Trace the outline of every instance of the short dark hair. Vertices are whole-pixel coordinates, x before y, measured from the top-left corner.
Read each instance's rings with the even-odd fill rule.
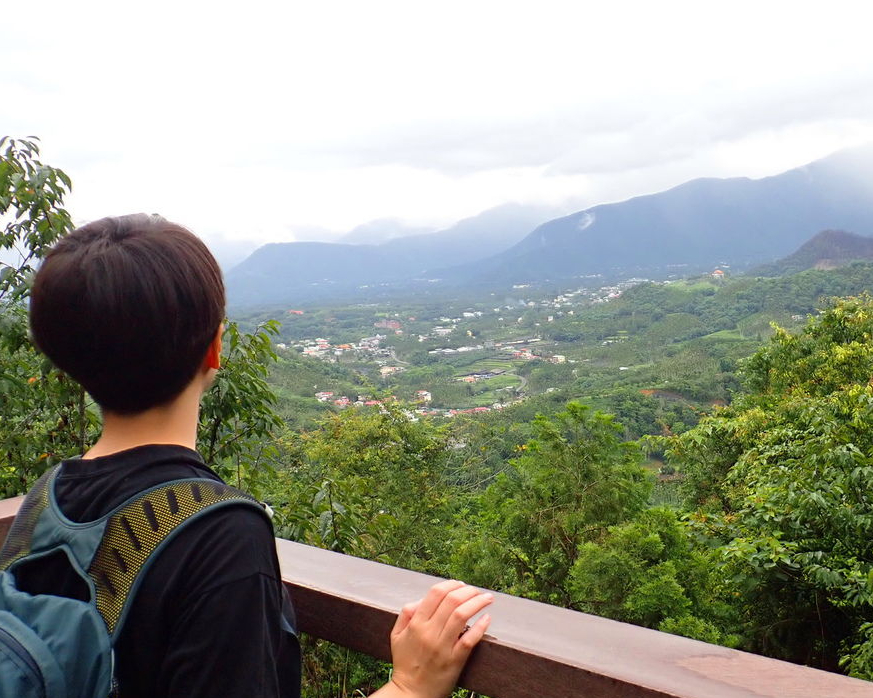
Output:
[[[104,410],[122,414],[135,414],[165,403],[177,396],[193,380],[224,317],[225,293],[220,268],[203,242],[188,230],[157,215],[135,214],[126,216],[102,218],[79,228],[58,242],[48,254],[35,277],[30,300],[30,325],[34,341],[55,365],[81,384]]]

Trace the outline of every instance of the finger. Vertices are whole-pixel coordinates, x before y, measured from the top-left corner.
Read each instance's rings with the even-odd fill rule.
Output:
[[[415,616],[424,620],[429,620],[447,595],[454,590],[465,586],[464,583],[457,580],[446,580],[433,585],[420,604],[415,615]]]
[[[470,619],[493,602],[493,595],[489,593],[480,593],[468,599],[455,608],[448,617],[442,630],[440,635],[450,638],[457,638],[466,626]]]
[[[432,620],[439,633],[448,624],[451,618],[455,617],[458,613],[457,610],[462,604],[482,593],[473,586],[464,586],[451,591],[444,598],[432,616]],[[467,616],[457,624],[457,619],[454,621],[457,628],[456,633],[459,632],[470,616]]]
[[[391,632],[391,636],[395,637],[404,631],[411,620],[421,601],[417,601],[404,605],[399,614]]]
[[[481,641],[490,625],[491,617],[489,614],[485,614],[472,626],[458,638],[453,649],[453,653],[456,659],[466,661],[467,657],[475,646]]]

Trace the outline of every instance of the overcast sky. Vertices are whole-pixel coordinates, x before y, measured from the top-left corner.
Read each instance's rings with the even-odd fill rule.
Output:
[[[132,211],[158,212],[193,228],[229,259],[236,241],[294,240],[323,231],[343,232],[375,218],[399,218],[413,225],[441,226],[508,201],[563,205],[568,211],[659,190],[698,176],[769,176],[844,147],[873,141],[873,44],[869,37],[873,9],[864,2],[680,2],[420,1],[220,2],[27,1],[5,30],[0,49],[0,134],[40,136],[45,161],[65,169],[75,184],[68,205],[77,221]]]

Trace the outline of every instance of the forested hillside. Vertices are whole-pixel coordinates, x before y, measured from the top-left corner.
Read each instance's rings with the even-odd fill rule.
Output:
[[[728,403],[739,386],[739,364],[773,333],[771,322],[797,329],[831,297],[855,295],[873,286],[873,264],[857,263],[833,270],[813,270],[778,278],[737,277],[722,281],[707,277],[669,283],[639,283],[607,303],[582,303],[556,312],[548,296],[515,312],[491,308],[470,298],[442,303],[374,304],[309,309],[302,315],[286,315],[280,334],[289,349],[278,352],[281,359],[271,371],[270,381],[280,396],[283,413],[292,424],[311,424],[323,411],[340,409],[331,400],[319,402],[314,395],[321,390],[333,392],[332,398],[366,396],[383,391],[413,405],[420,390],[430,393],[428,407],[443,411],[501,405],[503,410],[479,418],[509,425],[510,431],[529,434],[529,424],[536,413],[553,414],[570,400],[579,400],[617,416],[627,438],[686,429],[714,404]],[[404,329],[381,340],[382,355],[370,356],[355,351],[321,352],[322,358],[297,353],[316,336],[324,335],[335,347],[384,330],[373,326],[398,316]],[[421,338],[451,310],[481,308],[479,316],[461,318],[449,336]],[[529,347],[534,360],[514,358],[511,349]],[[240,321],[251,330],[270,311]],[[402,369],[383,377],[380,368],[392,365]],[[446,354],[444,347],[466,348],[470,350]],[[491,377],[466,383],[471,374]]]
[[[751,273],[763,276],[779,276],[813,268],[820,269],[832,269],[853,261],[868,260],[873,259],[873,238],[863,236],[840,230],[826,230],[817,234],[790,255],[773,263],[755,268]]]

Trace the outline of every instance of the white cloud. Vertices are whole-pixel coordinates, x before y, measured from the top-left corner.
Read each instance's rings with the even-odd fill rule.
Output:
[[[40,33],[10,32],[0,49],[0,122],[5,133],[42,136],[45,160],[64,167],[75,180],[70,206],[78,220],[133,210],[160,211],[224,245],[227,241],[289,239],[306,226],[345,231],[366,220],[388,217],[438,226],[508,200],[553,202],[572,197],[582,206],[651,191],[700,175],[768,175],[873,137],[873,64],[868,33],[871,10],[862,2],[701,2],[527,3],[485,1],[280,3],[154,2],[144,5],[84,0],[75,3],[30,1],[29,21]]]

